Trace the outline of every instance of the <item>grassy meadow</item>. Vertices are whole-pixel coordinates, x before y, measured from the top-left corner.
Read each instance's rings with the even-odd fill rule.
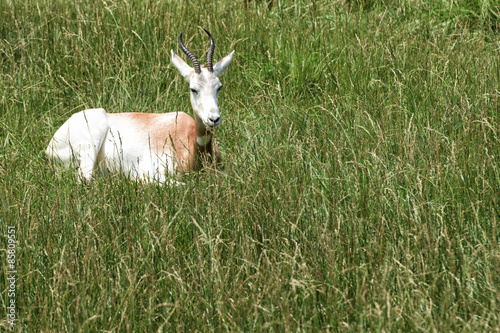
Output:
[[[0,280],[1,297],[0,330],[7,330],[7,227],[16,229],[16,332],[310,332],[314,331],[401,332],[500,331],[500,5],[494,0],[410,0],[378,1],[316,0],[232,1],[0,0]],[[208,29],[216,40],[215,60],[235,50],[235,57],[228,71],[220,77],[224,88],[218,100],[223,121],[215,136],[223,156],[223,169],[186,174],[182,186],[162,186],[131,181],[124,174],[97,178],[94,182],[81,184],[75,171],[55,168],[45,159],[44,150],[54,132],[71,114],[86,108],[103,107],[109,112],[139,112],[162,113],[182,110],[192,114],[187,83],[170,63],[170,49],[182,54],[176,40],[182,31],[185,43],[204,65],[209,42],[202,28]]]

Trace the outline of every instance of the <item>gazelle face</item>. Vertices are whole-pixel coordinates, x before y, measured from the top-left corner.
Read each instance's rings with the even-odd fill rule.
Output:
[[[192,106],[195,114],[203,123],[208,128],[212,128],[221,124],[220,111],[218,105],[218,96],[222,85],[219,79],[214,74],[203,68],[200,74],[193,73],[190,80],[190,97]]]
[[[220,111],[218,105],[218,96],[221,89],[222,85],[218,77],[226,70],[233,58],[234,51],[222,59],[212,67],[212,59],[214,44],[212,36],[207,32],[211,40],[211,47],[208,53],[207,60],[207,68],[201,68],[197,60],[185,47],[180,36],[179,41],[181,48],[191,60],[193,63],[194,67],[191,67],[187,64],[177,55],[171,50],[171,61],[176,67],[190,85],[190,97],[192,106],[195,114],[195,118],[200,119],[206,128],[211,129],[221,124]]]

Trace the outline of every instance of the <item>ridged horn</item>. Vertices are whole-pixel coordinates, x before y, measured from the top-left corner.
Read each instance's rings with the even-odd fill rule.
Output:
[[[200,74],[201,72],[201,68],[199,63],[197,59],[186,47],[183,43],[182,40],[182,33],[180,33],[179,40],[180,47],[181,49],[191,61],[192,62],[194,67],[195,73]]]
[[[213,72],[213,55],[215,47],[215,43],[213,38],[209,31],[206,30],[206,29],[202,29],[206,32],[210,39],[211,44],[207,56],[207,69],[209,72]]]

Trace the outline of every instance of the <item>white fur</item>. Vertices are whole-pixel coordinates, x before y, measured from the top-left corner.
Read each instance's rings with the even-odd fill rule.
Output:
[[[109,171],[114,172],[123,172],[135,179],[166,181],[165,175],[174,173],[175,165],[172,152],[166,149],[160,153],[153,153],[149,133],[139,130],[138,124],[128,117],[123,117],[124,114],[107,114],[104,109],[88,109],[72,115],[55,134],[45,152],[50,158],[59,160],[67,167],[76,167],[83,178],[89,180],[98,169],[105,173]],[[175,117],[175,113],[171,113],[172,117]]]
[[[209,134],[206,135],[201,137],[197,137],[197,144],[202,147],[205,147],[210,141],[212,136]]]

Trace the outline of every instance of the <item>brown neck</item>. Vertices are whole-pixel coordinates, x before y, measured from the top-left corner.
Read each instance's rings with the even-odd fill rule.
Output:
[[[196,125],[196,143],[195,147],[196,151],[195,154],[197,161],[198,166],[201,167],[205,162],[211,163],[213,158],[213,130],[207,129],[202,120],[195,114],[194,117]]]
[[[196,125],[196,132],[197,138],[203,138],[207,136],[208,135],[213,135],[213,131],[206,128],[206,127],[201,119],[195,113],[194,117]]]

